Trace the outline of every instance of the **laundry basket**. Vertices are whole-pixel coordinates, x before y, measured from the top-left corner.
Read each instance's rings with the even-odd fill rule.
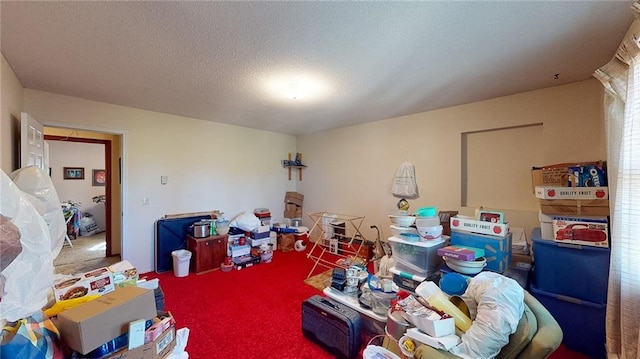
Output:
[[[192,254],[190,251],[182,249],[172,251],[174,276],[179,277],[183,277],[188,276],[189,272],[190,262]]]

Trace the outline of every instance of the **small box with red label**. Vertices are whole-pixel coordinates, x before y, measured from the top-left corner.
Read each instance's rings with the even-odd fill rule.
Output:
[[[456,230],[489,235],[505,237],[509,231],[508,223],[496,223],[476,220],[472,217],[458,215],[450,218],[450,226],[451,230]]]
[[[542,199],[564,199],[581,200],[604,199],[608,199],[608,187],[562,187],[540,186],[536,186],[535,191],[536,197]]]
[[[561,217],[557,216],[553,218],[553,225],[554,241],[558,242],[576,244],[609,248],[608,221],[606,217]]]
[[[115,289],[114,281],[111,273],[107,267],[103,267],[92,271],[61,279],[54,283],[54,295],[56,301],[60,301],[82,297],[88,295],[92,295],[96,294],[103,295],[114,291]]]

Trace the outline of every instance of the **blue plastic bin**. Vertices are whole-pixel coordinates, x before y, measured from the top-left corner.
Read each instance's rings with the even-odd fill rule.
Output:
[[[610,249],[597,247],[562,243],[541,239],[540,228],[534,228],[531,235],[534,261],[533,277],[537,288],[544,291],[576,298],[596,303],[606,303],[607,295],[610,253]]]
[[[552,293],[537,289],[535,283],[531,283],[530,290],[533,296],[549,311],[559,324],[563,332],[563,342],[568,349],[585,354],[594,359],[606,358],[605,340],[605,326],[606,304],[594,303]]]

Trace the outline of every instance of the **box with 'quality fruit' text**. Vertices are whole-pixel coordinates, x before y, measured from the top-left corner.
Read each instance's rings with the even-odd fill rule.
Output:
[[[509,227],[508,223],[496,223],[476,220],[471,217],[458,215],[450,218],[450,229],[453,230],[463,231],[504,237],[509,233]]]
[[[563,187],[541,186],[536,186],[535,191],[536,197],[540,199],[545,199],[549,200],[554,199],[587,200],[604,199],[608,199],[608,187]]]
[[[484,269],[500,273],[504,272],[509,266],[511,262],[512,252],[512,234],[510,231],[505,237],[496,236],[453,230],[451,233],[450,244],[456,246],[465,246],[483,249],[487,265]]]

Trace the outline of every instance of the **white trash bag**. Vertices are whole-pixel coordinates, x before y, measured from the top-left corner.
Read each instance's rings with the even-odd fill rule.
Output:
[[[48,226],[51,239],[51,248],[54,258],[57,257],[64,243],[66,230],[66,223],[61,208],[59,197],[51,179],[45,171],[35,166],[29,166],[16,170],[9,175],[10,178],[26,196],[38,211],[45,221]]]
[[[407,162],[403,162],[399,167],[395,176],[393,183],[391,192],[394,196],[404,198],[414,198],[418,197],[418,190],[416,180],[415,172],[415,168],[412,164]]]
[[[0,170],[0,214],[9,219],[12,224],[19,229],[21,251],[10,264],[0,272],[0,323],[7,321],[14,321],[28,317],[41,310],[47,303],[47,297],[53,283],[54,265],[50,229],[43,217],[34,206],[28,197],[4,172]]]

